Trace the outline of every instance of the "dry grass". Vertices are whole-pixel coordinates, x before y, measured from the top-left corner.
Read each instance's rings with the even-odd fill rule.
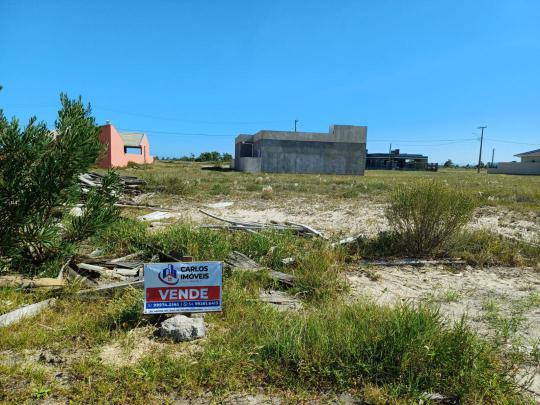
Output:
[[[517,210],[538,212],[540,208],[540,176],[489,175],[484,172],[478,174],[473,169],[442,169],[438,172],[411,172],[369,170],[362,176],[271,174],[264,175],[234,172],[226,172],[203,170],[205,164],[188,162],[160,162],[140,168],[123,168],[122,173],[134,175],[144,178],[149,182],[149,190],[158,192],[156,200],[164,203],[173,202],[179,198],[200,201],[211,195],[223,196],[231,200],[252,199],[259,199],[264,186],[271,186],[273,190],[273,199],[287,199],[293,197],[327,196],[333,199],[339,198],[348,199],[368,196],[373,202],[385,202],[388,194],[395,186],[408,183],[412,180],[435,179],[454,187],[470,192],[475,195],[482,206],[505,206]]]

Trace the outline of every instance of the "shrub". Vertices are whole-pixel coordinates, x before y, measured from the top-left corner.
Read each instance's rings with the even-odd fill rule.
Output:
[[[272,186],[271,186],[267,185],[269,186],[265,186],[262,188],[261,197],[263,199],[271,199],[273,196],[273,190]]]
[[[79,201],[80,193],[77,176],[95,163],[101,149],[101,145],[98,139],[98,128],[91,114],[90,106],[85,107],[80,99],[72,100],[62,93],[60,97],[62,106],[55,124],[55,129],[52,133],[43,122],[38,123],[34,116],[25,127],[21,128],[16,117],[9,123],[0,110],[0,257],[9,257],[11,268],[31,273],[35,272],[39,265],[60,255],[69,248],[69,243],[77,238],[86,236],[93,231],[91,225],[101,214],[95,204],[98,194],[91,195],[89,199],[90,206],[81,220],[75,222],[70,237],[66,238],[61,225],[62,219],[67,216],[70,206]],[[111,218],[111,215],[105,214],[101,218]]]
[[[395,188],[390,197],[390,203],[385,213],[393,233],[399,246],[405,254],[420,256],[438,253],[443,245],[449,241],[451,237],[469,221],[475,207],[475,203],[472,197],[463,191],[454,189],[442,182],[427,180],[399,186]]]

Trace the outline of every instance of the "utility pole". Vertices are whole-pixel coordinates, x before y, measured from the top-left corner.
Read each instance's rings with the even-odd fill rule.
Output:
[[[480,173],[480,167],[482,155],[483,137],[484,129],[488,127],[486,126],[481,126],[477,128],[482,130],[481,131],[480,146],[478,164],[477,169],[477,173]]]
[[[494,160],[495,148],[492,148],[492,153],[491,164],[490,168],[491,166],[493,169],[494,165]]]
[[[297,132],[297,123],[300,121],[296,119],[294,121],[294,132]]]

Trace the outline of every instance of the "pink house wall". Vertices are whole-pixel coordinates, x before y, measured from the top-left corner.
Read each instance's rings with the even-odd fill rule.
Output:
[[[141,142],[142,154],[124,153],[124,143],[120,135],[116,129],[112,124],[106,124],[101,127],[99,137],[101,143],[106,145],[106,149],[102,156],[98,161],[97,165],[102,168],[125,167],[127,166],[128,162],[132,162],[141,164],[148,163],[153,163],[153,158],[150,154],[150,149],[148,140],[145,134]]]

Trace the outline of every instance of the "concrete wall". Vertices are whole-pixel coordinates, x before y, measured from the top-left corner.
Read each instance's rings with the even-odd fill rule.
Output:
[[[487,169],[488,174],[505,174],[528,175],[540,175],[540,162],[532,163],[502,162],[504,163],[498,163],[495,167]]]
[[[235,141],[235,169],[253,172],[286,173],[356,174],[361,176],[364,172],[366,159],[366,148],[367,126],[332,125],[328,133],[280,131],[260,131],[253,135],[239,135]],[[260,158],[257,164],[246,161],[243,153],[242,142],[253,142],[252,159]]]
[[[521,158],[521,162],[524,163],[535,163],[540,162],[540,156],[524,156],[522,157]]]
[[[332,142],[310,142],[264,139],[255,143],[256,149],[260,149],[262,162],[261,171],[271,173],[310,173],[363,175],[365,167],[365,144],[358,143]]]
[[[238,170],[251,173],[261,173],[261,158],[242,157],[238,159],[235,159],[235,169]]]

